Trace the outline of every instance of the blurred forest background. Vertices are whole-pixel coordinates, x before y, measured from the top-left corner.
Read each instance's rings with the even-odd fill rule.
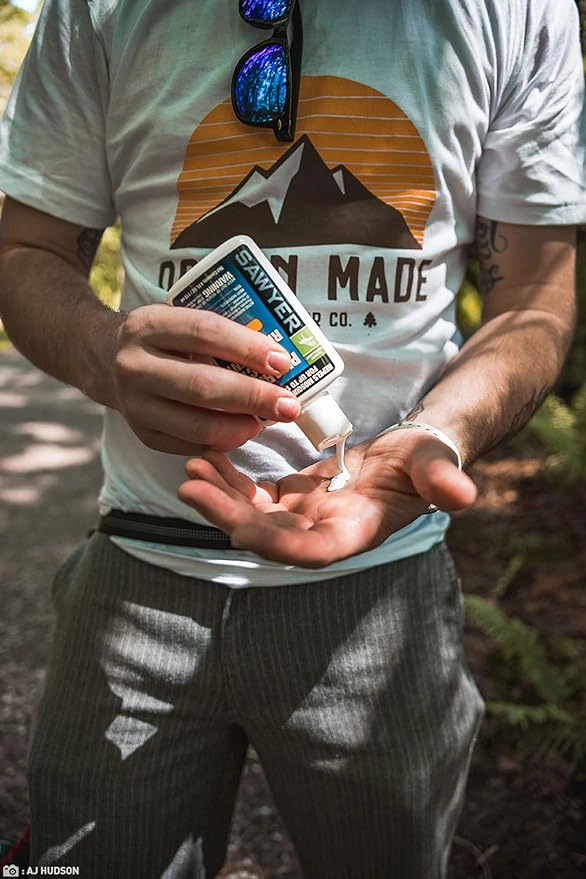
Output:
[[[449,540],[463,580],[467,618],[466,645],[470,667],[487,702],[487,716],[472,766],[469,796],[452,854],[450,879],[500,878],[509,879],[577,879],[586,875],[586,553],[584,537],[586,511],[586,229],[579,230],[578,278],[579,322],[571,352],[557,387],[522,433],[475,465],[473,475],[480,488],[480,499],[474,510],[455,517]],[[222,875],[226,877],[300,877],[287,835],[276,813],[253,751],[248,761],[230,847],[231,863]],[[0,114],[31,36],[36,12],[0,0]],[[107,229],[90,279],[98,297],[117,308],[123,275],[119,259],[119,229]],[[465,334],[473,333],[481,316],[475,264],[472,260],[458,301],[459,321]],[[586,52],[586,0],[580,0],[583,47]],[[0,829],[18,830],[3,825],[11,819],[0,809]],[[0,326],[0,349],[11,347]]]

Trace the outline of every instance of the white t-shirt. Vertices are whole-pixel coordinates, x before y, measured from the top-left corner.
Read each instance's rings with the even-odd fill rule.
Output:
[[[355,426],[350,445],[371,437],[406,414],[438,378],[459,347],[453,300],[461,284],[477,215],[522,225],[586,223],[584,140],[579,123],[584,95],[576,6],[571,0],[376,0],[360,4],[340,4],[339,0],[302,0],[304,52],[295,142],[277,143],[271,131],[244,126],[234,118],[230,100],[231,74],[242,53],[268,35],[242,22],[234,0],[47,0],[0,130],[0,188],[18,200],[85,227],[102,228],[121,218],[125,280],[122,309],[165,300],[168,288],[191,265],[232,234],[247,233],[263,248],[345,360],[345,372],[330,390]],[[277,584],[329,577],[424,551],[443,538],[449,517],[438,513],[420,518],[374,550],[316,572],[266,562],[250,553],[177,549],[120,540],[125,549],[158,565],[235,586]],[[202,521],[175,493],[184,476],[184,458],[155,452],[141,444],[118,412],[105,412],[103,512],[113,508]],[[295,425],[270,427],[230,457],[252,477],[276,480],[320,457]]]

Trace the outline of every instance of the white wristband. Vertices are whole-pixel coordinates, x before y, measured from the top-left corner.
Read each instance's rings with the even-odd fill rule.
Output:
[[[455,454],[458,470],[462,471],[462,461],[460,452],[457,446],[448,436],[438,429],[425,423],[417,422],[400,422],[384,430],[376,436],[377,438],[394,431],[414,429],[425,432],[436,438],[451,450]],[[439,510],[437,506],[430,504],[426,513],[433,513]]]
[[[455,454],[458,469],[462,471],[462,461],[460,452],[456,444],[444,433],[440,430],[428,424],[419,422],[400,422],[384,430],[376,436],[379,437],[391,432],[399,430],[407,430],[412,429],[422,431],[427,433],[434,437],[450,449]]]

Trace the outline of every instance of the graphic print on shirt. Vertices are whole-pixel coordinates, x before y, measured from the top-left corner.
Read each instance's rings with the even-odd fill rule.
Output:
[[[305,77],[301,79],[296,138],[287,150],[275,141],[272,131],[244,126],[234,116],[230,100],[220,103],[204,118],[191,137],[177,185],[179,200],[171,235],[171,248],[212,248],[231,236],[246,231],[264,248],[344,244],[416,251],[422,248],[425,227],[436,198],[432,164],[420,134],[402,110],[381,92],[351,80],[335,77]]]

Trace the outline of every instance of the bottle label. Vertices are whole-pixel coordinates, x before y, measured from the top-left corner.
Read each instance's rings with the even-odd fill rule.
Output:
[[[277,384],[300,396],[312,389],[320,381],[335,370],[335,365],[312,329],[266,272],[256,257],[244,243],[220,259],[173,297],[172,304],[176,306],[209,310],[270,336],[290,354],[292,368],[280,378],[263,375],[243,365],[215,358],[219,366]]]

